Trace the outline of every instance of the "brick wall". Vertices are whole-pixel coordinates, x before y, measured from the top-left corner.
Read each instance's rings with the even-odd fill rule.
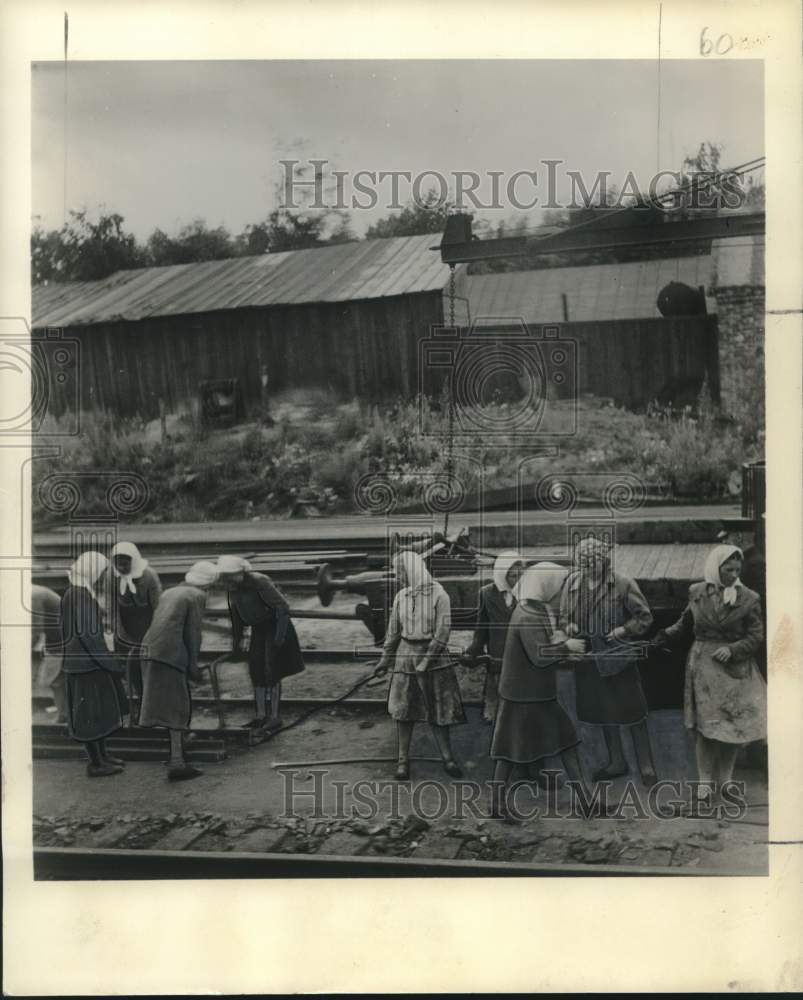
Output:
[[[764,237],[754,237],[717,240],[712,247],[714,265],[710,292],[717,301],[720,396],[722,410],[729,415],[757,421],[763,426],[764,414],[764,315],[765,302],[764,259]]]

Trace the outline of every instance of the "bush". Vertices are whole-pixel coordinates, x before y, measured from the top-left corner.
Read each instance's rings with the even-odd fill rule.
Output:
[[[293,422],[285,416],[272,428],[253,427],[242,432],[202,432],[191,416],[181,424],[181,432],[163,441],[137,420],[116,420],[105,414],[83,415],[81,436],[61,439],[61,456],[38,459],[33,465],[34,484],[33,511],[37,524],[63,520],[63,516],[44,509],[35,487],[53,472],[135,471],[146,479],[151,493],[150,505],[137,516],[145,522],[284,515],[300,494],[315,495],[322,510],[354,511],[354,485],[368,471],[389,477],[402,502],[418,502],[425,478],[445,472],[448,464],[448,406],[400,399],[387,406],[369,406],[356,400],[336,407],[326,419]],[[578,432],[561,443],[558,456],[536,458],[532,444],[478,434],[454,447],[454,471],[467,491],[515,486],[523,462],[527,481],[553,472],[631,472],[649,484],[663,484],[673,497],[706,501],[729,497],[731,481],[743,463],[762,458],[763,429],[751,413],[738,422],[725,422],[705,397],[694,408],[678,413],[666,407],[651,406],[644,415],[614,407],[609,401],[588,398],[579,401]],[[85,481],[82,510],[106,513],[105,483]],[[62,423],[49,417],[41,433],[58,431]],[[332,394],[320,393],[317,406],[328,410]]]

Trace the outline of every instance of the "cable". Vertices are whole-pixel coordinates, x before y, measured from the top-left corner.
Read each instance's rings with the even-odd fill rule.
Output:
[[[745,162],[734,167],[716,172],[701,182],[691,178],[672,190],[650,198],[652,205],[658,205],[673,199],[696,186],[698,191],[704,191],[725,177],[731,175],[741,176],[764,168],[767,158],[763,156]],[[603,219],[607,220],[616,215],[633,210],[634,205],[624,205],[611,209],[602,217],[595,218],[563,227],[550,226],[554,233],[545,233],[541,227],[526,227],[518,229],[511,237],[528,236],[544,237],[554,235],[559,232],[562,234],[600,224]]]
[[[361,679],[343,694],[334,700],[317,705],[309,709],[300,716],[291,722],[271,732],[265,731],[264,734],[267,739],[274,737],[299,725],[315,713],[325,708],[330,708],[345,701],[355,692],[369,681],[375,678],[376,674],[373,671]]]

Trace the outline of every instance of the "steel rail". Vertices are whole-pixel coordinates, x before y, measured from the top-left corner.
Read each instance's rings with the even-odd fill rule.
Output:
[[[744,874],[742,870],[610,864],[566,864],[542,862],[501,862],[474,860],[452,860],[380,856],[352,856],[237,852],[125,850],[115,849],[34,847],[33,867],[35,880],[129,880],[166,878],[183,879],[273,878],[394,877],[594,877],[730,877]]]

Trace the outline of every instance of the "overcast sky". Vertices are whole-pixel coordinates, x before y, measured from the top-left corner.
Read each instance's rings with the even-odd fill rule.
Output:
[[[67,208],[104,206],[125,216],[126,227],[143,239],[156,227],[171,233],[198,217],[237,233],[272,210],[281,157],[322,158],[338,170],[499,171],[537,170],[542,159],[561,159],[585,176],[609,169],[615,183],[631,171],[646,186],[657,165],[658,64],[648,61],[485,61],[154,62],[70,63],[66,74],[62,63],[37,63],[32,71],[33,210],[47,228],[59,227],[64,219],[65,108]],[[662,62],[660,166],[672,170],[705,139],[723,145],[723,165],[734,165],[764,154],[763,71],[760,61],[698,60]],[[380,201],[375,209],[351,211],[356,233],[387,212]],[[512,214],[508,203],[496,218]],[[532,188],[520,187],[522,197],[531,196]]]

